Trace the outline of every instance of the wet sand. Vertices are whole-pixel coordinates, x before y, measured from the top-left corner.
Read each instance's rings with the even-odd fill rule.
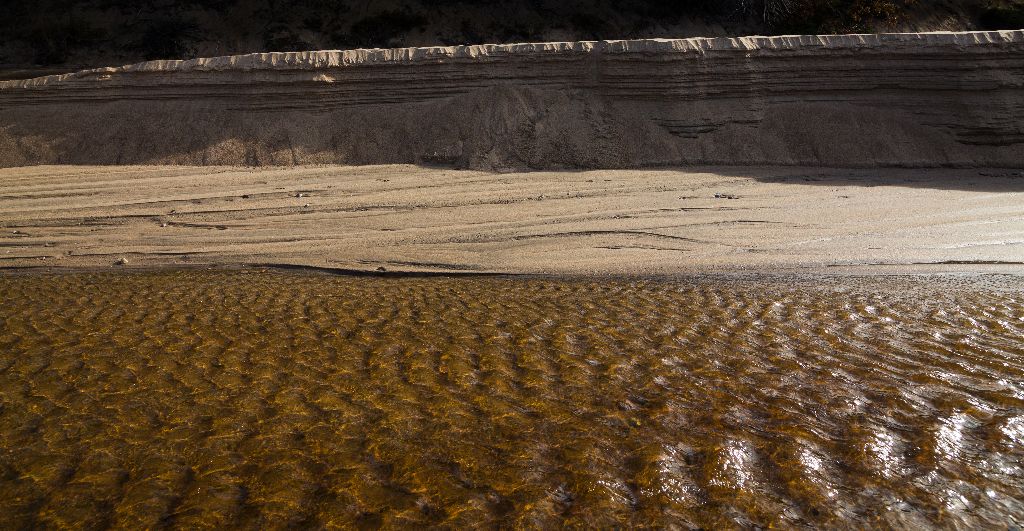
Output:
[[[1024,172],[1008,170],[944,169],[827,170],[800,168],[727,168],[499,173],[402,166],[262,168],[50,166],[0,169],[0,267],[68,268],[278,264],[360,271],[469,273],[616,274],[639,275],[738,270],[857,271],[1019,270],[1024,260]]]

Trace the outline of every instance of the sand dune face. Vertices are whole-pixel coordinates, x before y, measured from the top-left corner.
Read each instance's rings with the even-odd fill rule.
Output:
[[[479,169],[611,168],[676,164],[767,164],[849,166],[909,165],[1024,166],[1024,31],[995,32],[580,42],[261,54],[180,61],[157,61],[0,84],[0,167],[49,163],[246,165],[432,163]]]

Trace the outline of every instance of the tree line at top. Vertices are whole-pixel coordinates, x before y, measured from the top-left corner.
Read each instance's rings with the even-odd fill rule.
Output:
[[[498,3],[490,0],[6,0],[0,3],[0,64],[42,65],[83,64],[150,59],[173,59],[265,51],[518,42],[556,39],[583,40],[710,35],[844,33],[900,29],[929,10],[930,0],[506,0]],[[947,0],[949,16],[962,18],[963,29],[999,29],[1024,27],[1024,0]]]

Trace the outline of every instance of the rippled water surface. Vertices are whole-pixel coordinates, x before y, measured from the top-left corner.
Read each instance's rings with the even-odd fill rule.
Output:
[[[295,273],[178,271],[157,273],[0,275],[0,527],[395,526],[665,525],[719,527],[762,525],[1003,527],[1024,521],[1024,298],[1014,277],[994,282],[951,278],[913,279],[725,280],[366,279]]]

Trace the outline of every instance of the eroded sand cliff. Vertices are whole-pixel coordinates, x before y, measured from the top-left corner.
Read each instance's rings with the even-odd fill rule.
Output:
[[[259,54],[180,61],[157,61],[28,80],[0,82],[0,166],[43,164],[162,164],[249,165],[425,163],[480,169],[614,168],[687,164],[874,166],[1024,166],[1024,31],[733,38],[552,43]]]

